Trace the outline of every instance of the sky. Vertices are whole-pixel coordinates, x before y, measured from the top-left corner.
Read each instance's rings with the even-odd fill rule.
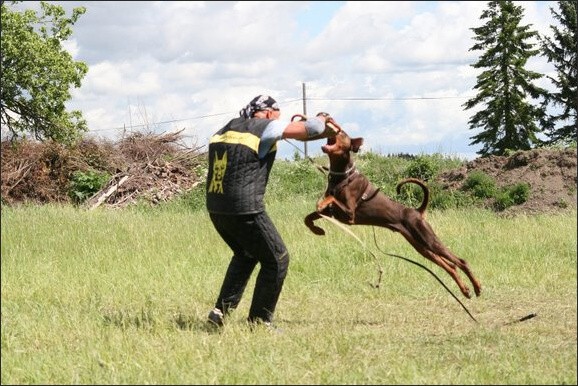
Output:
[[[479,70],[472,67],[483,52],[470,50],[474,43],[472,28],[486,24],[480,17],[487,5],[486,1],[239,1],[50,1],[63,7],[69,15],[73,7],[83,6],[87,9],[73,27],[73,35],[63,44],[76,61],[84,61],[90,67],[79,88],[73,90],[68,110],[81,110],[92,135],[115,140],[134,132],[162,134],[181,131],[189,147],[205,148],[211,135],[233,118],[255,95],[268,94],[279,102],[283,119],[289,121],[294,114],[314,115],[322,111],[331,114],[351,137],[364,137],[363,151],[384,154],[440,154],[472,160],[481,146],[469,146],[476,131],[469,129],[468,121],[475,111],[463,109],[463,104],[477,93],[474,88]],[[558,9],[556,1],[516,1],[525,10],[521,25],[529,25],[543,36],[551,36],[550,26],[555,23],[549,8]],[[322,140],[306,143],[291,140],[278,142],[278,157],[292,159],[294,154],[314,156],[321,155]],[[536,57],[527,62],[527,68],[545,75],[555,76],[553,66],[543,57]],[[551,90],[551,85],[545,77],[534,83]],[[19,6],[38,7],[39,2],[27,2]]]

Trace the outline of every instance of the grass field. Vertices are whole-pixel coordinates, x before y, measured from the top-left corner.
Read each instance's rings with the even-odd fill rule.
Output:
[[[285,239],[292,260],[276,314],[276,323],[284,332],[251,331],[245,323],[256,271],[238,308],[220,333],[206,327],[205,319],[214,302],[231,254],[213,229],[204,211],[137,209],[87,211],[69,206],[48,205],[1,209],[1,302],[2,384],[513,384],[577,384],[577,212],[505,218],[484,210],[429,211],[428,219],[440,237],[457,255],[467,260],[484,287],[480,298],[465,299],[447,274],[417,254],[399,234],[371,227],[350,227],[360,242],[327,220],[318,222],[328,233],[322,237],[311,234],[301,221],[314,205],[310,200],[297,198],[287,203],[271,203],[268,210]],[[479,322],[475,323],[458,303],[429,272],[405,261],[385,254],[380,251],[404,256],[431,268]],[[507,324],[532,313],[537,316],[524,322]],[[379,288],[375,288],[379,268],[384,272]]]

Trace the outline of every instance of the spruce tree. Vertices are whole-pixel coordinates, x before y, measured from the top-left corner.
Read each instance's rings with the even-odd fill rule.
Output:
[[[538,124],[545,117],[544,106],[539,104],[533,105],[529,102],[528,98],[537,99],[542,98],[546,90],[534,85],[532,81],[539,79],[544,75],[527,70],[525,66],[529,58],[538,54],[539,50],[529,40],[538,37],[538,32],[530,30],[531,25],[522,26],[523,7],[514,5],[513,1],[490,1],[487,8],[482,13],[480,19],[488,21],[480,27],[470,28],[475,34],[474,38],[476,42],[469,51],[479,50],[483,52],[479,59],[472,67],[483,70],[477,77],[477,83],[474,88],[478,90],[477,95],[463,104],[466,110],[481,105],[480,109],[468,121],[470,130],[482,130],[476,135],[472,136],[470,145],[482,144],[482,148],[476,153],[482,156],[493,155],[503,155],[512,150],[528,150],[541,143],[536,135],[542,131]]]
[[[557,74],[555,78],[548,76],[557,90],[546,95],[545,104],[551,106],[556,112],[547,115],[544,125],[548,139],[545,143],[566,145],[576,143],[577,139],[578,115],[578,39],[577,6],[577,1],[558,1],[559,13],[550,7],[553,17],[559,22],[559,26],[550,26],[554,36],[541,38],[543,55],[554,65]]]

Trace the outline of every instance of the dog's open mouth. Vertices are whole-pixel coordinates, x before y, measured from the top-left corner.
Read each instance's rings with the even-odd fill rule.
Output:
[[[331,149],[336,143],[336,137],[334,136],[332,137],[327,137],[327,141],[325,146],[324,144],[321,148],[324,153],[328,153]]]

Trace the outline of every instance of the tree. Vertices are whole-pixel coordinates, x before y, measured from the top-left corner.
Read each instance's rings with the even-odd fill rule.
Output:
[[[80,111],[66,112],[65,104],[71,97],[70,86],[80,87],[82,78],[86,75],[88,68],[84,62],[74,62],[71,56],[60,44],[72,35],[72,26],[85,11],[84,7],[75,8],[68,19],[62,7],[40,1],[42,14],[38,15],[36,11],[30,9],[20,12],[10,9],[2,0],[1,5],[1,84],[0,107],[2,130],[7,129],[13,138],[24,137],[29,133],[39,140],[51,139],[61,143],[71,143],[88,129]],[[11,2],[12,6],[19,2]]]
[[[578,40],[577,1],[559,1],[559,14],[550,6],[551,15],[561,24],[557,26],[550,26],[553,33],[553,40],[547,36],[541,39],[542,54],[553,64],[557,72],[556,78],[547,76],[558,90],[546,95],[545,103],[554,107],[559,106],[562,112],[550,114],[546,117],[544,125],[548,136],[547,144],[564,144],[577,143],[578,118],[577,114],[578,108]]]
[[[487,9],[482,12],[480,19],[489,19],[483,26],[470,29],[475,33],[476,42],[469,51],[481,50],[485,51],[472,67],[486,69],[477,76],[477,83],[474,88],[479,90],[478,94],[464,104],[466,110],[481,104],[486,106],[473,115],[468,122],[471,130],[482,130],[479,134],[472,136],[470,145],[480,144],[484,146],[476,153],[482,156],[491,155],[504,155],[509,150],[527,150],[541,143],[536,135],[542,131],[538,125],[545,115],[545,107],[528,103],[528,98],[537,99],[543,96],[547,91],[532,84],[533,80],[540,79],[543,75],[525,69],[526,61],[540,52],[528,40],[538,36],[538,32],[530,30],[531,25],[521,26],[520,23],[523,17],[523,7],[514,5],[512,1],[489,1]]]

